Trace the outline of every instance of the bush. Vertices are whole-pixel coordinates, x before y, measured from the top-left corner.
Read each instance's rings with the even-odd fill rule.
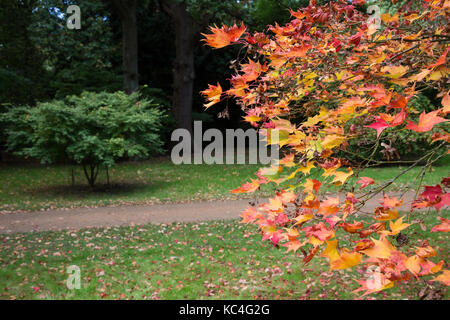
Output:
[[[51,163],[63,161],[82,165],[87,179],[90,186],[94,186],[98,171],[100,166],[111,167],[118,159],[133,157],[145,158],[152,153],[162,152],[162,142],[159,135],[161,123],[166,117],[156,104],[148,99],[141,99],[137,92],[127,96],[124,92],[108,93],[104,92],[100,93],[84,92],[78,96],[70,96],[63,100],[57,100],[45,103],[39,103],[35,108],[20,107],[11,109],[4,117],[6,128],[8,150],[13,151],[17,155],[39,159],[43,163]]]

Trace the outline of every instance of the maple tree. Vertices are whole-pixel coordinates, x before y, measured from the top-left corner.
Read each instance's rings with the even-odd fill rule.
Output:
[[[236,72],[227,91],[218,83],[201,92],[207,98],[206,109],[225,99],[234,98],[247,115],[243,119],[266,135],[268,144],[279,144],[285,156],[270,168],[260,168],[256,178],[236,189],[234,193],[254,192],[263,184],[273,183],[279,188],[275,196],[267,203],[249,208],[242,213],[243,223],[257,224],[265,240],[294,252],[301,250],[306,264],[316,256],[327,257],[331,270],[342,270],[361,264],[374,272],[371,277],[358,280],[364,295],[390,288],[405,281],[431,275],[432,279],[448,285],[450,273],[444,260],[433,261],[436,252],[426,239],[416,239],[415,247],[400,245],[407,229],[417,221],[414,216],[421,208],[434,208],[438,214],[443,214],[441,208],[450,204],[449,177],[435,186],[422,186],[421,181],[427,169],[447,152],[450,135],[446,129],[450,108],[448,55],[450,38],[449,29],[450,0],[422,0],[402,7],[394,14],[382,13],[380,26],[372,22],[369,15],[356,9],[366,1],[335,1],[321,6],[312,0],[307,8],[291,12],[292,20],[284,26],[269,26],[267,33],[248,33],[244,24],[209,28],[211,33],[204,34],[206,44],[216,49],[237,43],[247,49],[247,56],[231,63]],[[384,161],[373,160],[383,136],[393,131],[408,130],[419,133],[432,132],[433,147],[387,183],[359,176],[364,168],[385,163],[397,163],[391,159]],[[398,210],[405,200],[387,196],[384,191],[399,177],[421,163],[425,163],[421,175],[405,189],[416,189],[417,198],[411,203],[411,211],[400,218]],[[357,163],[336,155],[339,150],[345,154],[349,141],[362,138],[369,130],[376,130],[377,138],[371,155]],[[423,112],[415,121],[417,112],[409,102],[422,91],[432,88],[443,105],[430,112]],[[323,193],[331,186],[345,187],[351,176],[358,180],[344,197],[324,197]],[[431,232],[450,232],[449,220],[438,215]],[[380,195],[380,206],[370,213],[360,212],[367,200]],[[343,231],[349,234],[354,244],[349,246],[339,236]],[[309,175],[314,167],[323,177],[321,182]],[[273,130],[278,130],[278,140],[272,139]],[[359,218],[367,215],[372,222]]]

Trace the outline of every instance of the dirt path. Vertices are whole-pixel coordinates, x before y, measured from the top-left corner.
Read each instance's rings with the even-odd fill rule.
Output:
[[[135,225],[154,223],[190,222],[206,220],[234,219],[239,217],[241,213],[249,204],[249,200],[228,200],[224,201],[210,201],[170,204],[144,205],[135,205],[112,207],[66,209],[22,213],[0,214],[0,234],[5,234],[19,232],[26,232],[69,229],[76,230],[83,228],[96,227]],[[409,211],[409,204],[415,194],[407,193],[404,197],[404,204],[399,210]],[[372,199],[366,203],[364,210],[369,211],[380,205],[376,199]],[[389,196],[399,196],[399,194],[390,194]],[[344,196],[340,196],[341,201]]]

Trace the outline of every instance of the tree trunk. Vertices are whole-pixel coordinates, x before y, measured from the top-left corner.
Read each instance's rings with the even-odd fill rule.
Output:
[[[87,178],[88,183],[92,189],[94,188],[98,173],[99,169],[99,165],[93,164],[88,164],[90,165],[83,164],[83,169],[85,174],[86,180]],[[89,169],[88,171],[88,167],[89,165]]]
[[[112,2],[114,9],[120,17],[122,25],[123,57],[123,88],[125,92],[129,94],[137,90],[139,85],[138,72],[138,45],[137,28],[136,5],[136,0],[113,0]]]
[[[186,3],[175,0],[162,0],[164,10],[171,16],[175,29],[175,38],[176,56],[173,71],[173,113],[179,128],[184,128],[192,132],[192,115],[193,87],[195,75],[194,64],[194,51],[195,47],[194,42],[195,37],[194,20],[187,10]]]

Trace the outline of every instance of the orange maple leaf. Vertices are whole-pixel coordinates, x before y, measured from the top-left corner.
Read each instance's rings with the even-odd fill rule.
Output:
[[[261,210],[263,210],[267,212],[271,212],[280,213],[284,211],[283,203],[280,197],[278,196],[277,196],[274,198],[269,199],[269,203],[265,203],[261,205],[260,206]]]
[[[329,259],[330,266],[330,270],[340,270],[350,268],[357,264],[361,261],[362,255],[357,252],[350,252],[348,249],[344,248],[340,250],[338,248],[338,240],[330,240],[326,242],[327,246],[321,254],[321,256]]]
[[[246,224],[254,222],[254,221],[262,216],[256,209],[252,207],[248,207],[241,215],[242,219],[241,223],[246,223]]]
[[[291,251],[296,252],[303,244],[298,240],[292,240],[282,245],[283,246],[287,247],[287,251],[285,252],[289,252]]]
[[[233,42],[237,42],[242,35],[246,30],[243,22],[239,28],[235,23],[233,27],[228,27],[224,24],[221,29],[216,26],[210,28],[211,34],[201,34],[206,38],[201,40],[204,41],[210,46],[214,48],[221,48],[227,46]]]
[[[436,62],[436,63],[433,64],[427,67],[430,69],[430,68],[434,68],[441,65],[446,63],[446,57],[449,51],[450,51],[450,47],[448,47],[446,51],[442,54]]]
[[[394,283],[394,282],[390,281],[385,275],[380,272],[374,272],[374,274],[367,280],[357,280],[357,281],[361,286],[361,287],[351,292],[356,293],[361,291],[365,291],[365,292],[362,296],[377,292],[393,287]]]
[[[291,203],[295,203],[297,196],[294,192],[290,191],[286,191],[282,190],[279,194],[278,192],[277,194],[280,198],[283,204]]]
[[[443,283],[447,286],[449,286],[450,284],[450,270],[444,270],[442,271],[444,272],[435,278],[430,281],[438,281]]]
[[[385,196],[382,202],[381,203],[385,209],[389,209],[401,206],[403,202],[403,200],[400,200],[400,201],[395,197],[390,198]]]
[[[361,184],[361,189],[362,189],[374,183],[374,180],[372,178],[368,177],[361,177],[359,181],[355,182],[358,184]]]
[[[340,202],[339,199],[339,197],[334,198],[330,197],[327,197],[327,200],[323,201],[320,206],[318,213],[323,215],[324,216],[335,214],[338,212],[339,208],[338,206]]]
[[[377,207],[375,210],[375,219],[379,221],[387,221],[395,219],[397,219],[399,215],[398,216],[398,212],[396,209],[392,209],[380,207]]]
[[[251,182],[244,183],[241,187],[238,188],[231,191],[233,193],[251,193],[255,191],[259,188],[260,184],[258,180],[252,179],[251,178]]]
[[[392,254],[392,253],[396,251],[395,247],[388,241],[386,237],[385,237],[380,240],[372,239],[373,243],[374,241],[374,246],[370,248],[360,251],[370,257],[375,258],[381,258],[385,259],[389,258]]]
[[[313,214],[311,213],[309,214],[304,214],[300,215],[293,219],[294,220],[297,222],[294,225],[294,226],[300,224],[301,224],[313,218]]]
[[[354,249],[354,251],[359,251],[367,249],[373,247],[374,245],[373,241],[369,239],[364,239],[362,240],[356,241],[357,243]]]
[[[313,248],[303,260],[305,265],[306,264],[315,256],[315,255],[318,251],[320,247],[319,245],[315,245]]]
[[[344,223],[339,226],[344,229],[346,232],[351,233],[356,233],[357,231],[358,230],[363,228],[363,223],[361,222],[354,222],[353,224],[349,223]]]
[[[218,82],[217,86],[209,85],[208,89],[200,92],[207,97],[209,102],[209,103],[204,105],[206,109],[219,102],[220,102],[222,91],[222,89],[219,83]]]
[[[436,252],[426,241],[426,244],[420,247],[416,247],[416,252],[415,250],[416,255],[420,257],[421,258],[426,258],[434,256],[436,256]]]
[[[439,111],[441,110],[437,110],[427,113],[423,112],[420,116],[418,125],[417,125],[411,121],[409,121],[405,128],[418,132],[425,132],[430,131],[433,127],[433,126],[442,122],[447,122],[448,120],[438,116]]]
[[[441,224],[434,226],[431,230],[431,232],[450,232],[450,219],[446,219],[441,217],[438,218],[441,220]]]
[[[414,255],[412,256],[407,258],[404,264],[405,266],[412,274],[417,275],[418,275],[421,269],[420,263],[421,259],[421,258],[416,255]]]
[[[259,62],[255,62],[249,59],[249,63],[241,65],[241,71],[245,73],[242,76],[245,82],[250,82],[256,80],[262,72],[267,71],[267,67],[265,65],[261,65]]]

